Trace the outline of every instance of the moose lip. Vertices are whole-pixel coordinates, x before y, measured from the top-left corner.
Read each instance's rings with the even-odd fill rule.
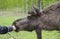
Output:
[[[16,27],[14,26],[12,26],[13,30],[16,30]]]

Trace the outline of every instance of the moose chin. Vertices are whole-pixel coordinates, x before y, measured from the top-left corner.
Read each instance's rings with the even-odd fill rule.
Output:
[[[32,10],[28,11],[28,15],[29,14],[31,15],[24,18],[15,20],[12,25],[16,27],[18,28],[14,31],[18,32],[24,30],[24,31],[28,31],[33,32],[31,31],[35,30],[37,35],[37,39],[42,39],[42,38],[41,34],[42,30],[49,30],[47,31],[58,30],[59,32],[60,28],[60,3],[55,3],[57,4],[54,4],[50,6],[47,7],[41,11],[40,10],[39,8],[34,5],[33,6]]]

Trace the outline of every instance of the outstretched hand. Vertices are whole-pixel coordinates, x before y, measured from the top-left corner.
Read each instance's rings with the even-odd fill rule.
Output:
[[[16,29],[16,27],[14,26],[7,26],[9,27],[5,26],[0,26],[0,34],[5,34],[9,32],[17,30]]]

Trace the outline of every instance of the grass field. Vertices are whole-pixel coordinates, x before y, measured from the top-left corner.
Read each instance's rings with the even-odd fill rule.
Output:
[[[37,5],[38,5],[38,0],[0,0],[0,10],[8,9],[12,9],[16,7],[22,8],[22,7],[26,10],[26,4],[28,7],[27,8],[31,8],[33,3]],[[60,0],[42,0],[43,4],[41,7],[44,7],[55,2],[56,2],[60,1]]]
[[[37,37],[35,31],[31,32],[23,31],[21,31],[17,33],[13,31],[14,32],[9,32],[10,34],[11,35],[7,34],[1,35],[0,33],[0,39],[12,39],[16,38],[17,39],[37,39]],[[24,18],[20,16],[21,17],[17,16],[16,17],[14,16],[15,17],[9,16],[3,16],[1,17],[0,15],[0,25],[7,26],[11,26],[12,22],[17,19],[20,18]],[[45,39],[60,39],[60,32],[58,31],[44,31],[43,29],[42,34],[42,38]],[[14,38],[13,38],[13,37],[14,37]]]

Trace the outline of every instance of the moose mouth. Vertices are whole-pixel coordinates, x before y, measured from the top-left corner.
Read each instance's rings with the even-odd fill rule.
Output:
[[[16,30],[14,31],[19,32],[19,27],[15,26],[16,28]]]

